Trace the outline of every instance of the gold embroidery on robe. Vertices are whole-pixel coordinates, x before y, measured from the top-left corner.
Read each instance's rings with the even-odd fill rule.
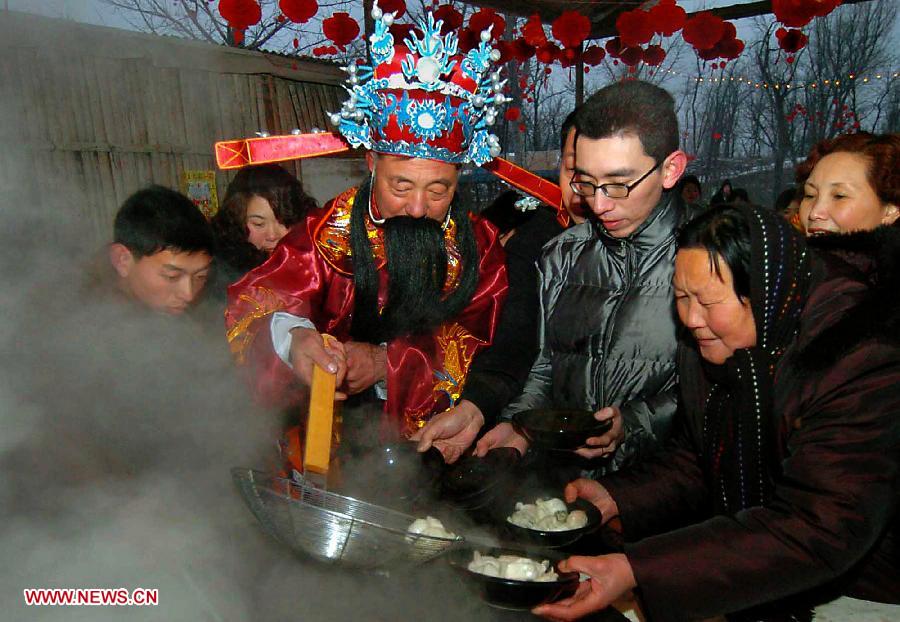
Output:
[[[276,293],[271,288],[259,287],[254,290],[260,297],[256,298],[246,293],[239,296],[240,302],[252,304],[252,308],[240,318],[236,320],[232,327],[227,331],[226,336],[232,353],[237,363],[241,365],[245,364],[245,353],[258,332],[259,328],[251,332],[250,327],[256,320],[271,314],[285,306]]]
[[[435,337],[439,350],[443,352],[443,369],[433,371],[435,382],[432,394],[436,403],[444,394],[449,398],[451,408],[457,403],[464,388],[467,375],[476,349],[478,345],[488,345],[485,341],[474,336],[462,326],[456,323],[442,325]],[[407,435],[424,426],[431,417],[433,412],[429,411],[407,413],[405,425]]]

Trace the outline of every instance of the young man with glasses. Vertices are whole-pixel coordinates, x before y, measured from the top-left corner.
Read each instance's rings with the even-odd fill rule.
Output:
[[[686,168],[687,157],[678,147],[678,126],[672,97],[665,90],[645,82],[629,81],[606,86],[587,100],[576,115],[575,162],[570,189],[582,198],[591,212],[588,221],[570,229],[545,246],[540,261],[540,349],[522,394],[503,413],[508,418],[521,410],[541,408],[569,408],[593,410],[598,420],[610,420],[613,426],[604,435],[588,439],[588,446],[578,450],[591,474],[614,470],[644,455],[667,435],[676,404],[675,375],[676,327],[672,289],[676,229],[690,218],[674,188]],[[513,446],[524,451],[528,444],[507,422],[499,424],[479,441],[476,451],[481,455],[496,446]]]

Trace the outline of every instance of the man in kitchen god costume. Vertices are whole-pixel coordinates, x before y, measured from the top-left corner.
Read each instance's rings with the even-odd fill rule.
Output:
[[[458,54],[456,34],[440,35],[441,22],[429,14],[403,42],[395,42],[389,30],[393,17],[375,8],[370,64],[347,66],[349,98],[331,120],[350,144],[365,147],[371,176],[359,186],[344,191],[291,230],[267,262],[230,287],[226,315],[227,336],[238,362],[250,367],[258,395],[273,406],[298,403],[308,389],[313,362],[337,374],[337,398],[371,389],[383,401],[382,438],[409,437],[435,414],[451,408],[460,397],[474,355],[491,344],[507,288],[504,255],[493,227],[469,213],[455,195],[460,167],[468,163],[483,164],[500,154],[499,141],[489,130],[505,100],[501,76],[490,67],[500,54],[490,47],[490,31],[482,33],[480,44],[466,54]]]

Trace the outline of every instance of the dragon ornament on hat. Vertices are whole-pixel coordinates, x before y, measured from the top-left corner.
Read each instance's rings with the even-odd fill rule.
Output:
[[[352,63],[344,68],[349,77],[346,89],[350,95],[339,112],[330,115],[331,121],[350,144],[381,153],[436,160],[456,164],[473,163],[480,166],[498,156],[501,151],[499,139],[487,129],[496,121],[501,106],[510,100],[502,92],[505,84],[498,70],[491,71],[492,64],[500,59],[500,52],[491,46],[491,28],[481,32],[480,43],[466,54],[457,53],[458,39],[455,33],[440,35],[442,22],[429,13],[418,21],[418,31],[412,30],[402,43],[396,43],[390,29],[396,14],[383,12],[376,4],[372,11],[376,31],[370,37],[370,65]]]

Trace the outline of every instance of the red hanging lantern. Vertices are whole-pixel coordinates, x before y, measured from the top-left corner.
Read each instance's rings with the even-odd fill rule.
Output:
[[[526,61],[535,54],[535,48],[531,46],[521,38],[519,38],[510,43],[510,50],[513,57],[520,62],[524,62]]]
[[[465,54],[476,47],[480,41],[479,33],[475,32],[467,28],[458,30],[458,51]]]
[[[627,47],[622,50],[619,57],[622,61],[622,62],[630,67],[634,67],[642,61],[643,57],[643,49],[639,46],[634,47]]]
[[[539,62],[546,64],[551,64],[559,57],[560,49],[554,44],[549,42],[536,50],[536,57]]]
[[[446,4],[438,7],[433,13],[434,18],[443,22],[441,29],[441,35],[445,35],[460,28],[463,23],[463,15],[451,5]]]
[[[670,36],[684,27],[686,20],[686,13],[684,9],[676,5],[674,0],[661,0],[661,2],[649,10],[649,21],[651,26],[656,33],[666,36]]]
[[[743,41],[739,39],[728,39],[728,40],[721,42],[717,45],[717,49],[721,58],[732,60],[738,58],[745,48],[745,45]]]
[[[349,13],[345,12],[336,12],[330,17],[324,20],[322,25],[323,29],[323,34],[339,48],[343,50],[346,45],[350,43],[359,35],[360,29],[356,21],[350,17]]]
[[[533,14],[528,19],[522,29],[522,34],[526,43],[535,48],[539,48],[547,44],[548,40],[544,31],[539,14]]]
[[[518,121],[521,116],[521,111],[519,107],[508,107],[504,113],[504,118],[508,121],[513,122]]]
[[[576,11],[565,11],[557,18],[552,22],[552,35],[566,48],[574,48],[579,47],[590,34],[591,24],[589,18]]]
[[[305,23],[317,13],[318,9],[318,4],[316,0],[279,0],[279,7],[283,14],[294,23]]]
[[[713,140],[718,141],[722,139],[722,134],[718,132],[714,132],[712,135]]]
[[[413,33],[417,29],[411,24],[394,22],[389,28],[389,31],[394,38],[395,42],[399,42],[403,41]]]
[[[795,54],[808,44],[808,38],[800,29],[793,29],[787,30],[783,28],[779,28],[776,32],[776,36],[780,48],[790,54]]]
[[[724,21],[723,19],[707,11],[703,11],[687,21],[683,29],[682,34],[684,40],[693,46],[696,50],[707,50],[715,46],[717,42],[721,40],[725,30]]]
[[[479,34],[485,30],[492,26],[491,35],[492,39],[497,40],[503,35],[506,25],[504,19],[492,9],[484,8],[473,14],[469,20],[469,29]]]
[[[605,47],[606,52],[613,58],[618,58],[620,55],[623,47],[619,38],[615,37],[606,42]]]
[[[620,14],[616,21],[616,28],[623,45],[627,47],[636,46],[649,42],[654,33],[654,29],[651,23],[648,12],[638,9],[626,12]]]
[[[377,4],[384,14],[391,13],[396,13],[395,18],[401,18],[406,12],[406,5],[405,0],[378,0]]]
[[[805,26],[815,17],[822,17],[828,14],[841,4],[842,0],[772,0],[772,11],[778,21],[789,27],[798,28]]]
[[[524,123],[520,123],[518,127],[519,131],[523,133],[526,131],[526,126]]]
[[[666,57],[666,51],[659,45],[651,45],[642,51],[642,59],[645,64],[652,66],[660,66]]]
[[[244,30],[250,26],[257,24],[260,20],[262,15],[260,5],[254,0],[220,0],[218,8],[221,15],[228,23],[230,27],[238,31]],[[237,43],[237,37],[235,39]]]
[[[603,60],[606,55],[606,51],[601,47],[593,45],[585,49],[582,55],[583,61],[586,65],[592,66],[596,66]]]

